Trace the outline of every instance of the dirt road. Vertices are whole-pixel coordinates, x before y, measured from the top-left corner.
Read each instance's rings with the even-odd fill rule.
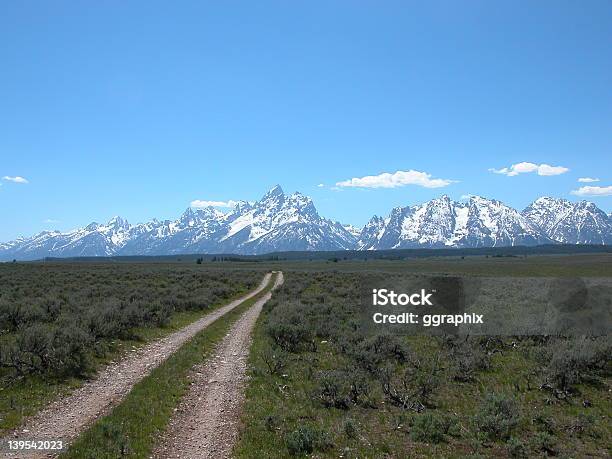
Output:
[[[163,459],[172,458],[228,458],[237,439],[240,414],[244,399],[247,363],[251,339],[251,333],[263,306],[272,294],[268,293],[254,305],[236,322],[223,340],[217,347],[212,358],[203,364],[195,367],[191,375],[191,388],[181,402],[177,411],[154,453],[154,457]],[[283,275],[279,272],[274,288],[283,283]]]
[[[163,338],[139,348],[124,358],[107,366],[92,380],[66,397],[56,400],[30,419],[10,436],[11,439],[33,439],[62,440],[66,445],[98,418],[105,415],[127,395],[132,387],[170,356],[183,344],[220,317],[263,290],[270,281],[272,274],[268,273],[257,288],[249,293],[217,309],[178,331]],[[27,457],[45,457],[45,455],[37,456],[34,452]]]

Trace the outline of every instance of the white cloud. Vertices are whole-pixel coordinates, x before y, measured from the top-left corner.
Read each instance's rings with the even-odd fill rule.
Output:
[[[470,194],[464,194],[462,195],[461,195],[460,199],[463,200],[468,200],[473,196]]]
[[[49,219],[46,219],[42,222],[48,224],[52,224],[59,223],[59,220],[53,219],[47,218]]]
[[[585,183],[589,183],[598,182],[601,180],[598,178],[582,177],[578,179],[578,182]]]
[[[490,168],[489,171],[498,174],[502,174],[508,176],[515,176],[524,173],[536,172],[539,176],[553,176],[562,174],[568,172],[570,169],[562,166],[553,166],[546,164],[537,164],[529,162],[522,162],[520,163],[514,164],[509,167],[505,167],[500,169]]]
[[[212,206],[213,207],[218,207],[233,208],[239,202],[233,200],[221,201],[197,200],[195,200],[190,203],[190,207],[199,208],[203,208]]]
[[[571,194],[578,196],[612,196],[612,186],[601,187],[599,186],[584,186],[576,190],[571,190]]]
[[[541,164],[538,168],[537,175],[546,176],[551,176],[560,175],[569,171],[569,168],[561,166],[552,166],[545,164]]]
[[[15,176],[13,177],[9,176],[5,176],[1,178],[6,181],[10,181],[16,183],[25,184],[29,183],[28,180],[23,177],[19,176]]]
[[[325,186],[323,183],[319,183],[317,186],[317,187],[322,188]]]
[[[409,185],[416,185],[428,188],[436,188],[448,186],[456,181],[446,179],[432,178],[430,173],[412,170],[406,171],[397,171],[394,173],[383,173],[373,176],[366,176],[358,178],[354,178],[336,183],[336,186],[341,187],[381,188],[394,188]]]

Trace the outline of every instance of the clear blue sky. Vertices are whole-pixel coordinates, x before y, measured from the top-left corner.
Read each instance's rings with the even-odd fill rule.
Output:
[[[3,2],[0,8],[0,177],[25,177],[27,184],[0,178],[0,241],[53,228],[63,230],[120,215],[135,223],[150,218],[175,218],[194,200],[255,200],[277,182],[288,192],[298,190],[312,197],[322,215],[361,226],[374,214],[386,215],[393,206],[417,203],[446,193],[457,199],[468,193],[494,197],[520,209],[540,195],[592,200],[608,213],[612,208],[612,196],[580,197],[569,193],[589,185],[588,193],[606,194],[612,184],[612,3],[608,1],[441,1],[421,2],[337,1],[279,2],[32,1]],[[393,188],[335,187],[338,182],[397,170],[426,172],[431,178],[455,181],[437,189],[411,184]],[[506,176],[520,161],[569,168],[559,175],[538,175],[538,171]],[[584,177],[599,178],[600,182],[578,183]],[[488,171],[507,167],[506,174]]]

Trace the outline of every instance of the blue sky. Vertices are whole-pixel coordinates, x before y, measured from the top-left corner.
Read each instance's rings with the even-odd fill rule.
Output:
[[[592,200],[607,212],[612,211],[612,167],[612,1],[543,1],[319,2],[169,2],[141,1],[70,2],[54,1],[4,2],[0,8],[0,152],[0,241],[53,228],[64,230],[120,214],[134,223],[152,218],[175,218],[194,200],[255,200],[277,182],[288,192],[298,190],[312,197],[322,215],[361,226],[374,214],[386,215],[393,206],[418,203],[446,193],[457,199],[470,193],[494,197],[520,209],[540,195]],[[348,181],[398,171],[417,171],[390,177]],[[529,172],[514,174],[511,166],[524,162]],[[584,177],[597,178],[598,182],[578,183]],[[15,177],[23,177],[28,183],[15,183]],[[570,170],[548,169],[542,164]],[[343,182],[361,186],[337,186]]]

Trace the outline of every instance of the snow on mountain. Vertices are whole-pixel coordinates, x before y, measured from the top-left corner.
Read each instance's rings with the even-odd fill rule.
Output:
[[[219,241],[221,252],[245,254],[256,254],[274,251],[299,250],[339,250],[353,248],[356,237],[338,223],[320,217],[311,199],[298,192],[286,196],[281,187],[277,185],[265,194],[260,201],[229,214],[226,219],[228,227],[226,232]]]
[[[612,244],[612,222],[609,216],[591,202],[583,201],[575,203],[562,199],[547,197],[541,197],[536,200],[522,212],[524,216],[539,226],[548,237],[560,243],[575,244]]]
[[[37,259],[50,256],[61,257],[127,255],[156,255],[190,253],[225,253],[252,254],[288,250],[340,250],[353,248],[356,236],[339,223],[320,217],[311,199],[297,192],[287,197],[280,186],[276,186],[266,193],[261,200],[252,204],[240,200],[229,213],[223,213],[212,207],[197,209],[188,208],[177,220],[151,221],[133,226],[119,217],[114,217],[106,224],[92,223],[85,227],[64,233],[57,232],[44,232],[29,238],[22,238],[0,245],[0,260],[21,259]]]
[[[551,243],[555,242],[542,233],[538,226],[523,216],[516,210],[497,200],[492,200],[477,196],[471,196],[468,202],[462,205],[468,207],[461,233],[456,240],[451,241],[453,245],[466,247],[509,246],[524,245],[528,246]]]
[[[44,231],[30,238],[22,238],[11,244],[7,250],[0,246],[0,259],[16,258],[21,259],[35,259],[50,256],[76,257],[81,256],[105,256],[112,255],[129,240],[130,224],[119,217],[114,217],[106,224],[91,223],[85,227],[62,233],[58,231]]]
[[[490,247],[554,243],[587,244],[612,244],[612,219],[592,203],[585,201],[574,203],[561,199],[542,197],[520,212],[496,200],[472,195],[467,202],[455,202],[445,195],[418,205],[394,208],[386,218],[374,216],[361,230],[321,217],[310,198],[298,192],[287,196],[278,184],[255,203],[239,201],[232,210],[224,213],[212,207],[197,209],[189,208],[176,220],[158,220],[132,225],[120,217],[114,217],[105,224],[94,223],[68,232],[48,231],[0,244],[0,260],[25,259],[38,259],[50,256],[61,257],[129,255],[158,255],[192,253],[218,253],[259,254],[277,251],[310,250],[342,250],[346,249],[369,250],[426,247]]]
[[[185,249],[190,247],[195,251],[204,253],[214,248],[213,238],[222,229],[221,219],[226,215],[212,207],[208,207],[201,209],[187,208],[183,214],[175,221],[168,220],[161,222],[156,220],[143,224],[137,225],[131,229],[129,241],[123,246],[118,248],[116,255],[159,255],[185,253]]]
[[[408,207],[400,207],[393,209],[386,221],[376,217],[367,224],[359,239],[358,248],[373,249],[415,248],[420,247],[438,248],[445,247],[479,247],[545,244],[553,242],[542,233],[538,227],[524,217],[517,211],[496,200],[491,200],[477,196],[472,196],[467,203],[453,201],[445,195],[422,204]]]
[[[362,229],[349,224],[346,224],[342,225],[347,232],[348,232],[357,239],[360,236]]]
[[[375,248],[383,234],[385,229],[386,223],[384,219],[378,216],[373,216],[370,220],[362,229],[357,241],[356,246],[356,250],[371,250]]]

